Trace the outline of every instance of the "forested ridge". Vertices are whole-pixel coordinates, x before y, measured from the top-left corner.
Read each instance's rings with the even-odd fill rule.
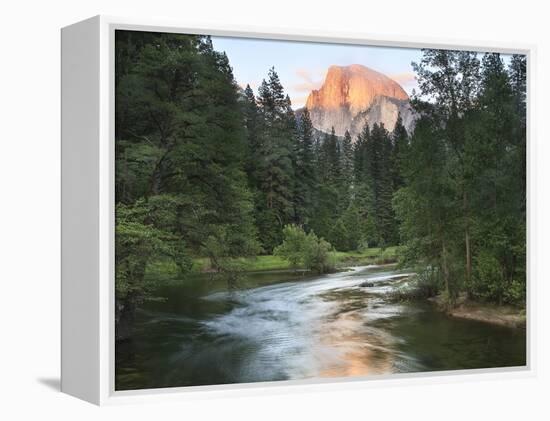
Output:
[[[525,299],[526,159],[526,61],[524,56],[513,56],[506,66],[500,55],[442,50],[424,50],[421,62],[413,64],[420,89],[411,102],[418,117],[414,133],[407,133],[400,119],[391,133],[381,125],[365,126],[355,140],[348,133],[341,139],[333,132],[319,135],[312,125],[307,108],[297,116],[274,68],[266,69],[266,77],[255,93],[248,85],[243,91],[235,82],[227,55],[215,51],[208,36],[116,31],[116,143],[116,302],[117,338],[126,338],[136,306],[150,296],[158,282],[146,276],[149,266],[159,262],[174,262],[183,278],[192,270],[193,258],[209,258],[211,270],[234,281],[242,269],[237,258],[288,252],[292,239],[307,244],[306,265],[318,271],[330,270],[325,258],[333,250],[344,251],[401,245],[402,263],[419,269],[419,281],[433,293],[442,292],[450,304],[463,291],[474,299],[522,305]]]

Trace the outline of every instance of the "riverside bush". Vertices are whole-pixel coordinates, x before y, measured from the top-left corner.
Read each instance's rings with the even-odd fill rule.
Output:
[[[282,244],[276,247],[273,255],[281,257],[290,262],[291,266],[295,268],[302,266],[318,273],[324,273],[332,271],[335,266],[335,258],[332,245],[322,238],[320,238],[312,231],[306,234],[302,228],[296,225],[291,224],[284,227],[283,232],[283,240]]]

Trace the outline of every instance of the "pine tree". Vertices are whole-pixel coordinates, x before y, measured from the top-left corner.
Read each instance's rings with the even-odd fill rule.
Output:
[[[403,122],[400,114],[399,114],[393,131],[391,137],[392,145],[391,160],[390,167],[391,165],[393,191],[396,192],[399,188],[403,187],[405,183],[403,175],[402,164],[403,158],[406,153],[406,150],[408,146],[409,140],[407,131],[403,124]]]
[[[341,170],[341,208],[346,209],[349,205],[352,193],[354,169],[353,167],[354,161],[354,155],[351,135],[347,129],[341,144],[340,164]]]
[[[468,148],[466,135],[467,131],[468,117],[476,110],[480,84],[480,64],[477,53],[465,51],[438,50],[426,49],[423,53],[423,58],[419,64],[413,62],[413,69],[416,70],[419,87],[423,96],[429,100],[422,103],[415,101],[414,105],[420,105],[416,110],[425,114],[429,112],[433,118],[437,118],[444,129],[441,134],[448,147],[453,151],[453,166],[450,170],[454,177],[455,194],[461,201],[461,222],[463,235],[464,279],[466,284],[470,284],[472,273],[472,219],[471,198],[472,194],[471,173],[468,167],[469,163],[466,154]],[[441,75],[446,75],[443,80]]]
[[[357,137],[356,141],[353,147],[353,154],[354,160],[353,164],[354,174],[354,183],[357,184],[365,181],[365,177],[367,173],[367,161],[366,146],[370,137],[370,128],[368,124],[365,124],[361,132]]]
[[[455,288],[452,276],[452,257],[454,253],[453,244],[456,231],[457,213],[460,209],[454,195],[449,169],[449,157],[450,149],[441,141],[442,131],[440,123],[437,118],[430,117],[426,114],[418,120],[404,161],[403,169],[407,185],[397,192],[394,198],[394,208],[401,223],[400,232],[406,246],[404,258],[406,262],[420,262],[427,267],[438,267],[437,273],[442,281],[446,297],[450,297]]]
[[[395,226],[391,201],[392,201],[393,189],[390,165],[391,151],[391,140],[389,134],[382,124],[374,123],[369,141],[367,143],[367,150],[368,174],[374,194],[376,218],[379,234],[379,245],[385,246],[390,245],[395,242]]]
[[[282,227],[294,220],[294,181],[293,152],[296,139],[296,129],[293,114],[291,119],[291,102],[285,94],[275,69],[271,68],[268,73],[268,81],[263,80],[259,90],[259,95],[257,100],[261,117],[260,127],[260,157],[258,179],[260,183],[258,198],[256,202],[257,218],[262,244],[266,252],[270,252],[281,241]]]
[[[333,126],[330,134],[326,134],[325,139],[322,145],[322,154],[324,161],[325,182],[329,183],[335,186],[338,185],[341,172],[340,161],[340,150],[338,140]]]
[[[248,83],[244,91],[244,103],[243,108],[245,121],[245,125],[247,132],[247,156],[245,168],[249,185],[252,190],[255,191],[259,188],[258,171],[258,167],[260,148],[259,117],[259,112],[254,93],[250,86]]]
[[[365,124],[361,132],[357,137],[356,141],[353,146],[353,189],[350,206],[347,213],[358,215],[360,223],[355,227],[353,232],[359,233],[359,237],[354,240],[356,248],[363,245],[372,246],[379,244],[377,226],[375,218],[376,213],[372,179],[370,172],[370,164],[368,160],[367,148],[372,146],[371,140],[371,133],[369,125]],[[351,220],[351,216],[346,216],[347,220]]]
[[[522,193],[522,197],[526,199],[526,183],[527,170],[526,165],[527,161],[526,148],[527,123],[526,120],[526,88],[527,66],[527,59],[525,55],[519,55],[517,54],[512,56],[508,72],[513,96],[515,121],[512,138],[515,142],[516,158],[522,164],[516,167],[518,171],[516,176],[521,183]],[[522,203],[524,213],[526,208],[526,200],[525,199]]]
[[[423,58],[420,64],[413,64],[419,81],[420,95],[414,98],[413,105],[421,116],[417,123],[403,162],[405,186],[395,193],[394,203],[401,225],[401,232],[407,245],[407,255],[414,260],[423,260],[432,267],[436,267],[443,280],[446,296],[451,304],[460,290],[465,290],[474,298],[503,302],[522,302],[525,296],[525,257],[524,170],[525,160],[522,124],[525,114],[522,104],[524,100],[524,86],[522,75],[525,71],[521,57],[513,57],[507,70],[499,53],[486,53],[480,64],[477,53],[439,50],[423,50]]]
[[[527,59],[525,55],[513,54],[511,59],[508,71],[509,74],[510,84],[512,91],[516,100],[517,111],[520,111],[520,115],[525,121],[526,89]]]
[[[335,238],[334,234],[341,234],[334,231],[334,227],[339,218],[341,213],[340,204],[340,157],[338,139],[333,128],[330,133],[326,133],[323,140],[319,141],[317,151],[316,164],[318,171],[318,187],[316,190],[316,199],[314,217],[311,223],[311,227],[316,234],[334,244]]]
[[[489,293],[500,303],[504,300],[505,291],[509,289],[517,275],[522,257],[518,250],[522,250],[524,236],[519,234],[523,228],[518,228],[524,219],[522,209],[523,201],[519,198],[523,195],[521,169],[524,159],[520,156],[515,129],[519,121],[515,109],[515,102],[509,74],[500,55],[496,53],[488,53],[483,56],[479,100],[479,110],[473,119],[473,134],[469,136],[465,156],[467,157],[469,176],[471,213],[470,222],[475,229],[472,237],[475,247],[473,251],[473,261],[479,265],[497,267],[502,275],[499,279],[490,280],[490,285],[486,282],[480,283],[480,271],[474,266],[471,281],[467,286],[469,294],[482,297]],[[467,134],[472,129],[467,126]]]
[[[309,112],[306,107],[302,113],[298,130],[295,166],[295,220],[298,225],[308,226],[309,221],[313,214],[314,200],[316,192],[315,150],[313,126],[310,117]]]

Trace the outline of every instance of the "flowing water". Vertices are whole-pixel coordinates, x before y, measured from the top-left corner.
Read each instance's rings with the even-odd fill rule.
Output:
[[[160,289],[157,294],[166,299],[147,303],[137,316],[136,331],[131,341],[116,345],[116,390],[332,377],[360,376],[395,373],[514,366],[525,365],[525,330],[501,327],[485,323],[452,318],[436,310],[428,303],[397,304],[385,300],[385,294],[407,280],[404,273],[385,267],[356,267],[352,271],[314,277],[286,271],[248,274],[240,290],[228,292],[223,282],[210,280],[209,275],[201,275]],[[373,283],[368,288],[360,285],[365,282]]]

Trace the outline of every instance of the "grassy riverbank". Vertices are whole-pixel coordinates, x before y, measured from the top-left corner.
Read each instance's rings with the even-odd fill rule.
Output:
[[[372,264],[384,264],[397,262],[399,255],[399,248],[396,246],[384,248],[369,248],[362,251],[340,252],[333,252],[333,257],[335,260],[336,267],[356,266]],[[249,272],[257,271],[284,270],[292,269],[291,264],[286,260],[281,257],[272,255],[262,255],[251,258],[242,258],[234,259],[234,262],[239,263],[241,270]],[[193,270],[204,272],[210,270],[209,262],[207,258],[198,258],[193,260]],[[300,267],[296,269],[304,269]]]
[[[369,248],[361,251],[343,252],[333,252],[333,257],[335,261],[336,267],[341,268],[348,266],[356,266],[374,264],[384,264],[397,262],[399,257],[399,247],[394,246],[383,249],[381,248]],[[246,272],[285,270],[293,269],[288,261],[278,256],[270,255],[261,255],[256,257],[246,258],[234,258],[231,263],[238,265],[239,269]],[[150,279],[154,278],[158,280],[169,279],[173,279],[178,276],[178,268],[174,263],[167,261],[152,263],[148,269],[147,276]],[[212,271],[208,258],[201,257],[192,259],[192,272],[201,273]],[[295,269],[304,269],[299,267]]]
[[[362,251],[342,252],[335,252],[335,256],[338,266],[359,266],[373,264],[381,264],[396,263],[399,259],[400,247],[396,246],[392,246],[384,249],[380,248],[369,248]]]

